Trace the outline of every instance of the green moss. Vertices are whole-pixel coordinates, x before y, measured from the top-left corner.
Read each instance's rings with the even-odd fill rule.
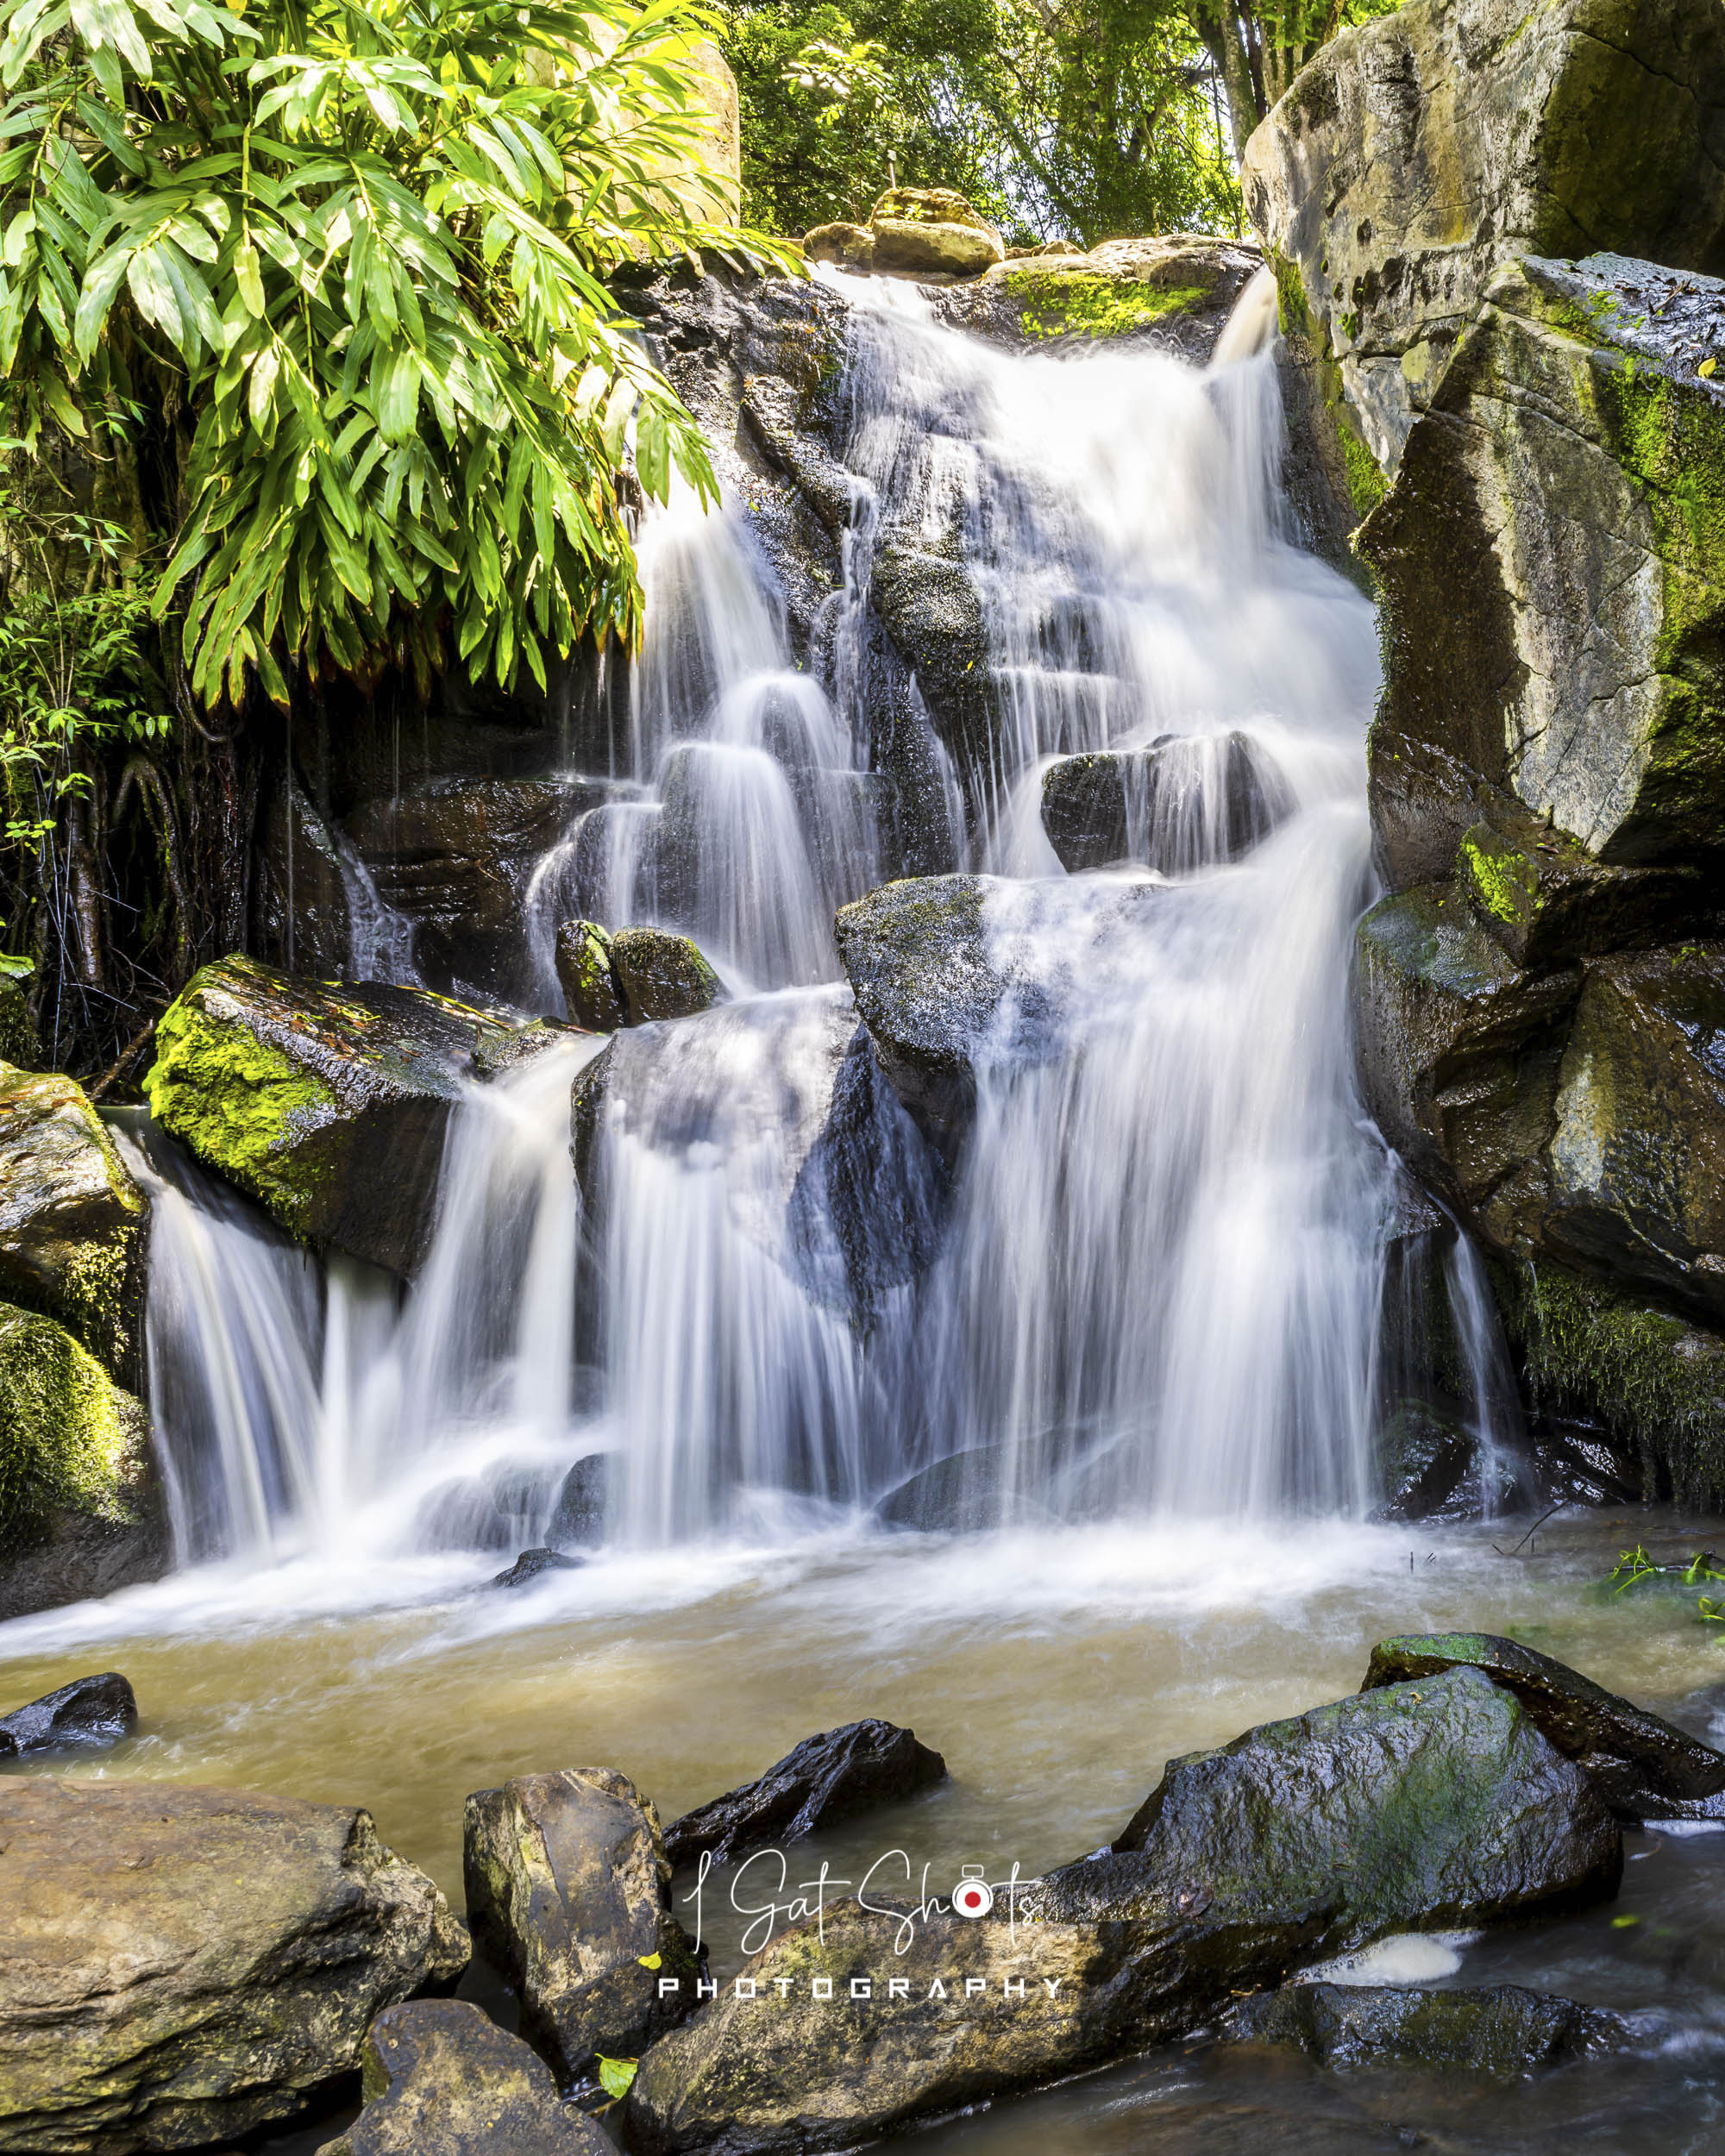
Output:
[[[0,1304],[0,1556],[9,1555],[42,1538],[53,1512],[71,1510],[122,1526],[136,1518],[127,1493],[135,1451],[141,1436],[141,1409],[115,1387],[96,1359],[53,1319]]]
[[[1475,903],[1494,918],[1515,927],[1527,921],[1538,903],[1538,866],[1526,855],[1501,839],[1487,827],[1480,824],[1465,833],[1458,855],[1458,875]]]
[[[1078,334],[1103,340],[1129,334],[1204,304],[1210,292],[1202,285],[1168,287],[1120,280],[1095,273],[1059,273],[1013,264],[1005,282],[1020,309],[1020,326],[1027,335],[1045,339]]]
[[[1362,523],[1388,492],[1388,483],[1377,463],[1346,416],[1338,410],[1338,433],[1346,467],[1351,499],[1358,520]]]
[[[1667,1489],[1679,1502],[1707,1509],[1725,1503],[1725,1342],[1642,1301],[1548,1263],[1527,1261],[1495,1269],[1507,1332],[1523,1358],[1533,1404],[1597,1420],[1642,1457],[1649,1496]]]
[[[1271,254],[1271,264],[1278,290],[1278,315],[1283,334],[1297,333],[1316,342],[1302,273],[1295,261],[1278,254]]]
[[[293,1156],[295,1142],[339,1103],[332,1089],[278,1049],[260,1041],[245,1025],[211,1015],[201,1000],[199,975],[158,1023],[155,1060],[144,1084],[154,1119],[210,1166],[258,1198],[282,1224],[303,1233],[310,1207],[309,1167]]]

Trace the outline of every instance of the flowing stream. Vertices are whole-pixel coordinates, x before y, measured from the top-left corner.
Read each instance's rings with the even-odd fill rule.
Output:
[[[661,922],[698,937],[729,993],[704,1016],[618,1035],[581,1183],[570,1170],[570,1092],[603,1044],[560,1044],[470,1093],[450,1122],[433,1247],[411,1284],[338,1258],[321,1270],[135,1114],[121,1140],[155,1206],[148,1319],[151,1405],[167,1470],[179,1568],[161,1583],[0,1628],[0,1695],[26,1696],[101,1658],[134,1677],[146,1722],[114,1768],[370,1803],[386,1837],[457,1890],[461,1796],[511,1773],[581,1759],[620,1765],[670,1814],[756,1772],[810,1730],[879,1712],[947,1752],[951,1783],[814,1851],[850,1862],[902,1841],[950,1873],[973,1857],[1037,1870],[1117,1832],[1170,1756],[1357,1686],[1372,1639],[1417,1626],[1509,1628],[1706,1727],[1701,1678],[1725,1684],[1725,1642],[1695,1642],[1659,1608],[1607,1623],[1585,1590],[1628,1523],[1587,1523],[1502,1556],[1487,1527],[1437,1535],[1370,1526],[1397,1173],[1357,1097],[1346,1011],[1351,927],[1371,893],[1363,739],[1377,682],[1373,612],[1352,586],[1292,544],[1277,480],[1281,421],[1263,291],[1253,289],[1208,371],[1153,353],[1005,357],[940,326],[910,288],[842,279],[854,309],[844,388],[851,512],[843,581],[800,665],[781,599],[739,512],[674,505],[643,533],[651,628],[605,805],[582,813],[538,866],[522,926],[543,1011],[561,1009],[551,954],[561,919]],[[938,1152],[880,1075],[837,957],[832,912],[903,866],[912,757],[923,860],[980,873],[982,946],[1007,990],[974,1056],[975,1119],[962,1150]],[[1402,2084],[1344,2102],[1305,2068],[1255,2078],[1186,2059],[1153,2060],[938,2129],[943,2151],[1349,2149],[1404,2145]],[[987,739],[940,738],[919,689],[900,683],[894,739],[866,619],[873,581],[917,554],[963,573],[982,606]],[[1702,1940],[1680,2072],[1625,2064],[1588,2115],[1565,2114],[1565,2147],[1701,2148],[1722,2115],[1713,2053],[1725,1943]],[[1538,1979],[1620,2003],[1681,1990],[1667,1934],[1708,1852],[1643,1836],[1648,1928],[1633,1935],[1596,1914],[1555,1937]],[[1126,752],[1123,859],[1069,876],[1043,829],[1042,785],[1060,759]],[[1458,1245],[1446,1274],[1473,1424],[1490,1446],[1514,1447],[1515,1418],[1477,1265]],[[1432,2147],[1555,2149],[1547,2123],[1458,2104]],[[585,1562],[510,1592],[484,1586],[515,1552],[559,1535],[584,1507]],[[1502,1944],[1457,1952],[1462,1979],[1534,1965]],[[409,978],[411,961],[389,923],[375,968]]]

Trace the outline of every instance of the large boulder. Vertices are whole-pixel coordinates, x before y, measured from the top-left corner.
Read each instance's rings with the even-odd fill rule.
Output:
[[[1557,1660],[1509,1638],[1481,1634],[1406,1635],[1380,1642],[1373,1648],[1363,1690],[1420,1682],[1452,1669],[1475,1668],[1515,1697],[1550,1744],[1582,1766],[1603,1800],[1621,1820],[1725,1819],[1725,1755],[1660,1718],[1604,1689]]]
[[[751,1850],[800,1839],[878,1805],[905,1800],[946,1777],[944,1757],[917,1741],[912,1730],[871,1718],[806,1739],[757,1780],[693,1808],[665,1829],[665,1855],[674,1868],[694,1863],[706,1852],[715,1863],[729,1863]]]
[[[415,1271],[430,1241],[448,1118],[506,1029],[494,1016],[424,991],[372,984],[320,984],[290,976],[237,956],[204,968],[159,1022],[155,1062],[145,1081],[154,1119],[210,1166],[255,1200],[289,1232],[318,1245],[331,1244],[404,1275]]]
[[[909,273],[931,280],[973,277],[1003,260],[1004,249],[997,231],[960,193],[950,189],[903,187],[888,190],[875,204],[869,222],[873,241],[869,266],[876,272]]]
[[[1044,774],[1041,803],[1043,829],[1063,867],[1074,873],[1129,859],[1164,873],[1179,874],[1213,861],[1238,859],[1285,819],[1295,804],[1287,780],[1248,734],[1234,730],[1216,736],[1164,736],[1145,749],[1093,752],[1054,760]]]
[[[414,2000],[386,2009],[371,2025],[361,2053],[363,2109],[354,2126],[320,2149],[317,2156],[612,2156],[613,2146],[599,2126],[576,2106],[561,2100],[550,2071],[528,2045],[499,2028],[477,2006],[452,1999]]]
[[[1725,17],[1708,0],[1411,0],[1411,5],[1343,33],[1321,48],[1250,140],[1242,165],[1243,190],[1250,219],[1279,259],[1285,322],[1333,378],[1356,432],[1382,471],[1393,475],[1409,434],[1496,266],[1519,254],[1565,256],[1608,248],[1692,271],[1725,272]]]
[[[877,1892],[838,1902],[770,1941],[719,1998],[648,2054],[628,2101],[630,2145],[660,2156],[712,2147],[735,2156],[833,2149],[1182,2034],[1210,2020],[1235,1994],[1280,1980],[1292,1967],[1395,1932],[1515,1917],[1613,1892],[1622,1867],[1621,1832],[1580,1769],[1552,1748],[1515,1698],[1468,1669],[1356,1698],[1249,1733],[1220,1751],[1176,1761],[1114,1849],[998,1896],[993,1912],[976,1921],[896,1905]]]
[[[627,1025],[693,1016],[712,1006],[723,996],[719,980],[692,937],[660,928],[633,925],[618,930],[611,937],[609,956],[612,973],[621,992]]]
[[[160,1574],[169,1562],[168,1538],[145,1410],[66,1330],[47,1317],[0,1304],[0,1620],[106,1592]]]
[[[1498,2078],[1515,2078],[1581,2058],[1628,2047],[1634,2040],[1628,2025],[1615,2013],[1509,1984],[1459,1990],[1355,1986],[1314,1983],[1287,1986],[1246,1999],[1228,2010],[1220,2032],[1227,2041],[1290,2046],[1330,2071],[1412,2065]]]
[[[62,1075],[29,1073],[0,1063],[0,1295],[59,1319],[117,1378],[134,1382],[141,1368],[140,1325],[147,1201],[122,1163],[109,1132],[76,1081]]]
[[[230,2141],[296,2113],[317,2090],[357,2066],[366,2031],[378,2012],[419,1990],[453,1984],[468,1959],[466,1934],[430,1880],[380,1844],[368,1812],[260,1795],[165,1783],[0,1778],[0,1902],[6,1912],[0,1971],[0,2149],[47,2156],[128,2156],[128,2152]]]
[[[623,992],[612,968],[612,938],[609,931],[599,923],[580,918],[560,923],[555,940],[555,968],[570,1021],[588,1031],[612,1032],[625,1021]]]
[[[976,281],[950,288],[936,304],[943,320],[1012,349],[1057,348],[1118,340],[1172,351],[1200,366],[1209,361],[1222,329],[1250,279],[1264,265],[1257,248],[1204,235],[1176,235],[1106,241],[1089,251],[1040,252],[994,263]]]
[[[656,1811],[621,1773],[605,1768],[578,1768],[521,1777],[467,1799],[463,1865],[468,1915],[478,1946],[505,1975],[520,1999],[523,2031],[566,2081],[592,2072],[599,2057],[634,2058],[692,2006],[698,1969],[693,1946],[670,1909],[668,1865]]]
[[[0,1760],[25,1754],[106,1749],[135,1733],[139,1714],[132,1686],[122,1675],[110,1672],[76,1680],[0,1717]]]

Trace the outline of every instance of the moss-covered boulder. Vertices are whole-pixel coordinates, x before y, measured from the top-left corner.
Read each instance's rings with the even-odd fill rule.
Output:
[[[1602,1799],[1621,1820],[1725,1818],[1725,1754],[1597,1684],[1566,1665],[1514,1639],[1494,1634],[1405,1635],[1377,1643],[1372,1650],[1363,1693],[1385,1686],[1418,1683],[1452,1669],[1477,1669],[1518,1700],[1549,1743],[1584,1768]]]
[[[1383,473],[1393,475],[1408,437],[1498,264],[1522,253],[1561,257],[1605,248],[1710,274],[1725,270],[1725,178],[1718,147],[1725,69],[1725,18],[1714,0],[1414,0],[1398,11],[1345,32],[1322,48],[1251,137],[1243,161],[1243,188],[1251,223],[1281,260],[1284,327],[1304,335],[1338,383],[1352,438]]]
[[[58,1318],[116,1376],[132,1377],[141,1367],[140,1324],[147,1201],[122,1161],[110,1135],[78,1083],[65,1075],[29,1073],[0,1063],[0,1295]]]
[[[624,1023],[630,1025],[691,1017],[708,1009],[721,1000],[723,990],[719,979],[692,937],[658,927],[633,926],[618,930],[610,939],[610,968],[624,1006]]]
[[[1635,2038],[1621,2015],[1509,1984],[1458,1990],[1351,1986],[1315,1983],[1288,1986],[1245,2000],[1228,2010],[1219,2032],[1226,2041],[1291,2047],[1327,2069],[1344,2071],[1372,2067],[1415,2066],[1503,2080],[1632,2045]]]
[[[524,2031],[565,2080],[593,2071],[596,2057],[633,2058],[693,2007],[697,1965],[693,1946],[670,1908],[669,1875],[657,1813],[624,1775],[607,1768],[577,1768],[524,1777],[467,1798],[463,1868],[469,1917],[477,1946],[503,1971],[520,1998]]]
[[[579,919],[559,924],[555,944],[555,967],[570,1021],[592,1031],[613,1031],[625,1021],[623,993],[612,968],[610,932],[599,923]]]
[[[0,1304],[0,1619],[105,1592],[161,1572],[167,1562],[166,1537],[145,1412],[72,1334],[49,1317]]]
[[[0,1904],[5,1908],[5,1952],[0,1963],[0,2150],[96,2156],[231,2143],[294,2113],[358,2063],[365,2034],[377,2013],[417,1991],[453,1985],[468,1960],[467,1936],[430,1879],[383,1846],[367,1811],[170,1783],[0,1777]]]
[[[500,2028],[477,2005],[451,1999],[425,1999],[388,2007],[373,2022],[361,2051],[362,2112],[351,2128],[318,2151],[318,2156],[612,2156],[614,2146],[597,2124],[574,2104],[561,2101],[549,2070],[527,2044]]]
[[[998,262],[975,282],[954,288],[937,303],[941,318],[1013,350],[1126,341],[1173,351],[1199,365],[1208,362],[1225,323],[1247,283],[1264,264],[1258,248],[1205,235],[1172,235],[1108,241],[1088,251],[1041,252]]]
[[[210,1167],[258,1201],[289,1232],[319,1245],[332,1245],[404,1275],[415,1270],[430,1240],[448,1117],[505,1028],[494,1016],[424,991],[375,985],[320,984],[286,975],[241,957],[204,968],[160,1019],[147,1090],[154,1119]]]

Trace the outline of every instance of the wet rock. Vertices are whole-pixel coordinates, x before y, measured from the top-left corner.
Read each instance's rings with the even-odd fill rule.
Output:
[[[1376,1442],[1380,1485],[1385,1496],[1377,1516],[1392,1523],[1410,1523],[1443,1516],[1449,1501],[1459,1492],[1474,1463],[1477,1440],[1458,1420],[1423,1401],[1405,1401],[1387,1420]]]
[[[611,968],[624,1000],[626,1025],[636,1025],[651,1021],[687,1018],[710,1008],[724,993],[718,977],[692,938],[655,927],[627,927],[616,931],[610,941]]]
[[[1725,1755],[1658,1717],[1605,1690],[1567,1666],[1511,1639],[1484,1634],[1409,1635],[1381,1642],[1373,1648],[1364,1690],[1426,1681],[1439,1671],[1476,1669],[1515,1697],[1552,1745],[1582,1767],[1603,1799],[1622,1820],[1725,1818]]]
[[[586,919],[561,923],[555,938],[555,967],[570,1020],[590,1031],[611,1032],[625,1022],[624,995],[612,966],[610,932],[600,924]]]
[[[559,1486],[547,1532],[548,1540],[554,1549],[599,1546],[605,1541],[607,1519],[617,1477],[616,1463],[610,1454],[600,1452],[580,1460],[569,1470]]]
[[[1718,882],[1697,873],[1720,858],[1725,807],[1725,699],[1716,660],[1717,623],[1725,603],[1725,548],[1710,477],[1725,463],[1725,378],[1697,372],[1709,356],[1725,356],[1725,284],[1596,254],[1577,264],[1531,257],[1497,272],[1407,442],[1396,484],[1358,536],[1384,594],[1386,685],[1369,750],[1377,849],[1394,888],[1445,875],[1465,848],[1484,914],[1536,965],[1574,946],[1604,950],[1626,924],[1637,942],[1673,940],[1720,898]],[[1660,869],[1659,879],[1599,873]]]
[[[353,2127],[318,2151],[318,2156],[612,2156],[613,2145],[598,2125],[574,2105],[562,2103],[549,2069],[528,2046],[498,2027],[475,2005],[455,2000],[413,2001],[386,2009],[370,2027],[361,2054],[363,2111]]]
[[[1288,1986],[1243,2001],[1227,2012],[1219,2032],[1226,2041],[1292,2046],[1333,2071],[1414,2065],[1507,2079],[1628,2045],[1632,2032],[1618,2015],[1509,1984],[1455,1990],[1304,1984]]]
[[[134,1733],[139,1715],[130,1682],[116,1672],[81,1678],[0,1718],[0,1759],[29,1753],[106,1749]]]
[[[869,266],[877,273],[907,273],[931,279],[969,278],[1003,260],[1004,251],[998,233],[962,195],[952,190],[904,187],[888,191],[875,204],[869,225],[874,241]]]
[[[348,889],[354,869],[342,857],[340,839],[304,788],[298,772],[279,772],[263,822],[254,904],[259,919],[258,954],[285,968],[327,980],[352,972],[354,916]]]
[[[1284,325],[1308,338],[1333,384],[1330,402],[1346,404],[1361,450],[1391,473],[1494,270],[1521,253],[1568,257],[1601,248],[1713,274],[1725,268],[1725,181],[1717,156],[1718,85],[1725,78],[1725,25],[1709,0],[1546,0],[1530,13],[1513,0],[1415,0],[1396,13],[1345,32],[1325,46],[1253,135],[1243,160],[1242,185],[1251,222],[1280,258]],[[1471,681],[1497,680],[1476,662]]]
[[[1095,752],[1054,761],[1044,775],[1040,818],[1062,866],[1075,873],[1129,859],[1169,874],[1182,873],[1212,861],[1238,859],[1283,821],[1295,805],[1285,778],[1248,736],[1238,730],[1219,736],[1164,737],[1145,750]]]
[[[693,1946],[669,1908],[669,1871],[656,1812],[623,1775],[606,1768],[578,1768],[519,1778],[467,1798],[463,1865],[468,1915],[479,1947],[504,1973],[521,2000],[523,2032],[567,2082],[591,2071],[596,2055],[635,2058],[693,2004],[697,1965]],[[681,1980],[681,1993],[660,1995],[661,1978]]]
[[[0,1295],[57,1319],[121,1382],[141,1378],[141,1307],[148,1202],[122,1162],[110,1135],[78,1083],[61,1074],[32,1074],[0,1064]]]
[[[561,1553],[548,1545],[522,1551],[512,1565],[487,1583],[491,1589],[513,1589],[525,1585],[551,1571],[581,1569],[585,1560]]]
[[[945,1778],[944,1757],[916,1741],[913,1731],[872,1718],[806,1739],[758,1779],[688,1812],[665,1829],[665,1856],[674,1869],[694,1863],[706,1850],[716,1864],[730,1863],[750,1851],[800,1839],[880,1804],[900,1802]]]
[[[910,1476],[886,1494],[876,1504],[875,1514],[886,1525],[925,1532],[972,1532],[999,1526],[1002,1520],[1010,1480],[1002,1447],[984,1445],[946,1457]]]
[[[937,302],[937,312],[948,323],[1015,350],[1123,340],[1176,352],[1197,366],[1208,364],[1223,326],[1248,281],[1263,266],[1262,254],[1254,247],[1195,235],[1110,240],[1087,252],[1066,243],[1059,253],[1046,249],[997,263],[976,282],[953,288]]]
[[[145,1411],[65,1329],[48,1318],[0,1304],[0,1620],[97,1595],[160,1575],[169,1563],[168,1541]]]
[[[429,1552],[452,1551],[501,1551],[511,1547],[515,1539],[512,1526],[493,1489],[478,1477],[461,1477],[436,1487],[423,1500],[416,1514],[411,1536],[411,1547]]]
[[[366,2032],[376,2014],[416,1991],[453,1984],[468,1959],[466,1934],[430,1880],[380,1844],[368,1812],[254,1794],[167,1783],[0,1778],[0,1897],[6,1909],[6,1952],[0,1963],[0,2148],[104,2156],[232,2140],[298,2111],[313,2093],[356,2065]]]
[[[28,983],[34,969],[28,962],[0,954],[0,1061],[24,1069],[34,1069],[40,1055],[40,1047],[28,1000]]]
[[[324,985],[290,977],[241,957],[204,968],[160,1020],[147,1091],[154,1119],[212,1168],[258,1201],[284,1229],[313,1244],[331,1244],[404,1275],[416,1269],[430,1241],[448,1119],[474,1074],[480,1042],[499,1029],[492,1015],[423,991],[371,984]]]

